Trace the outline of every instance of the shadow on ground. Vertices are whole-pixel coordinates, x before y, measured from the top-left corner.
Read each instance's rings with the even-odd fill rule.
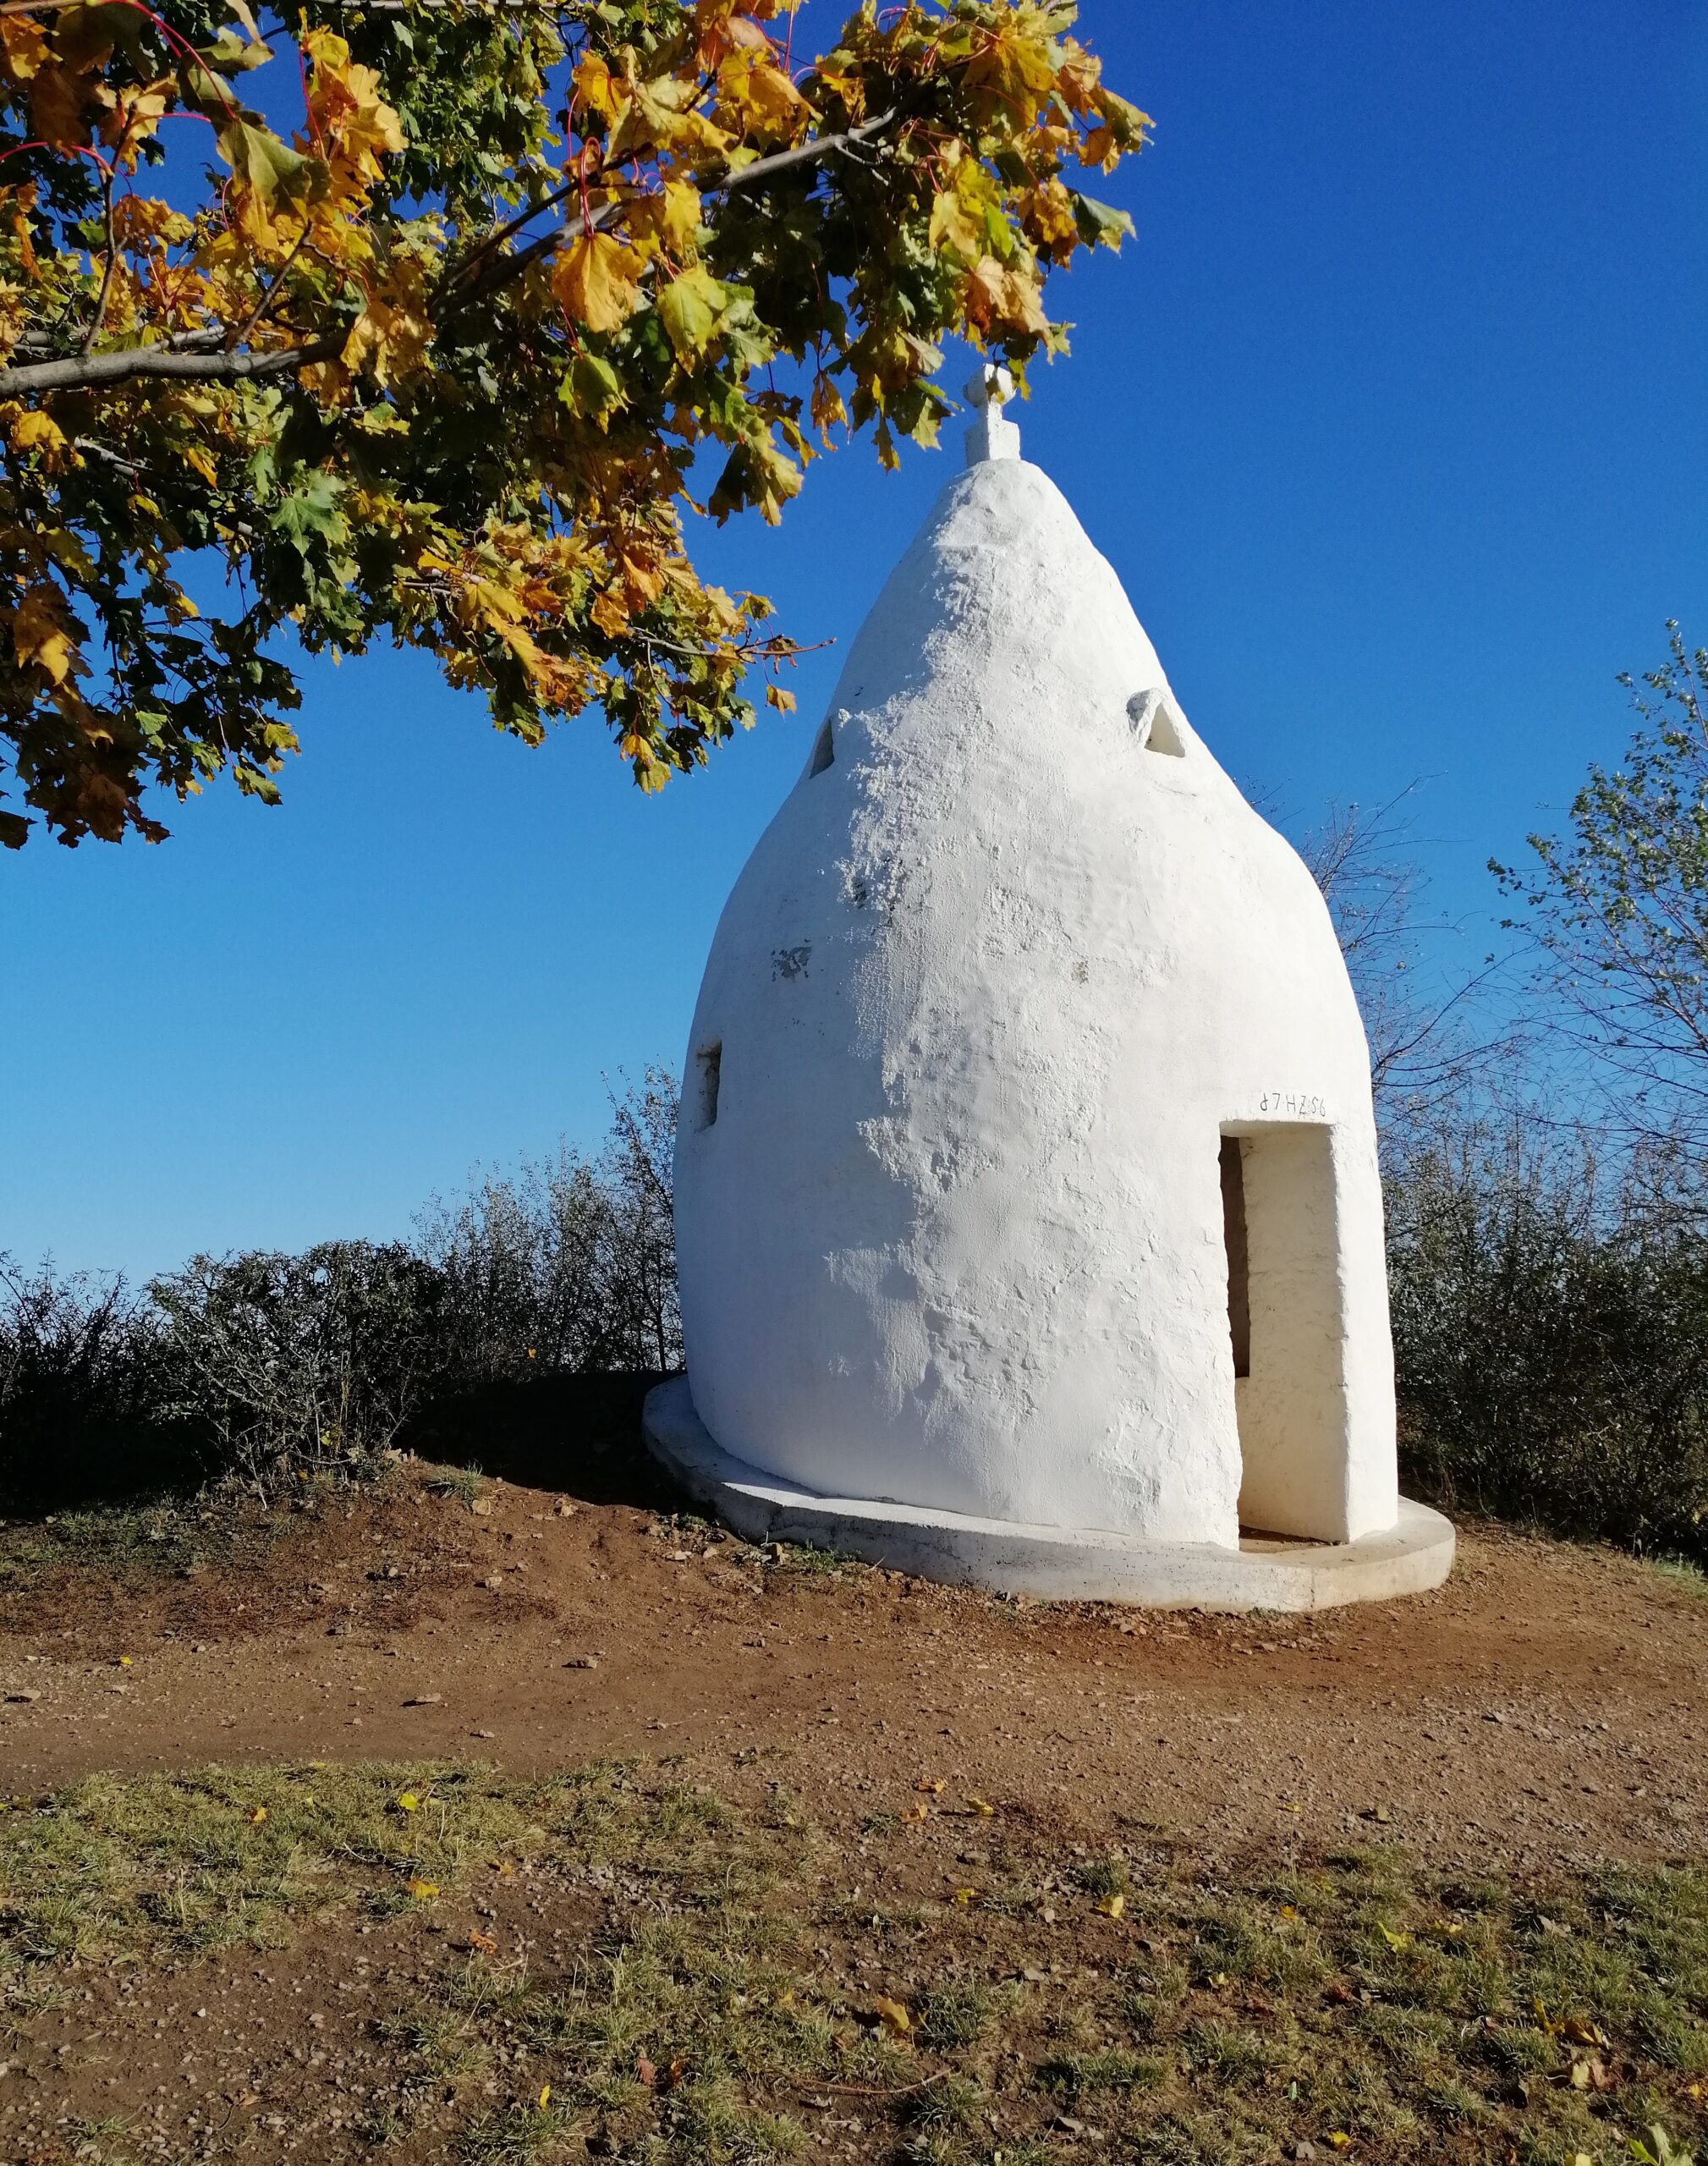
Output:
[[[442,1463],[466,1466],[515,1484],[563,1493],[583,1503],[668,1511],[684,1509],[689,1500],[656,1462],[641,1438],[641,1410],[647,1393],[663,1378],[660,1372],[640,1371],[546,1376],[524,1382],[493,1383],[439,1405],[409,1440],[417,1453]]]

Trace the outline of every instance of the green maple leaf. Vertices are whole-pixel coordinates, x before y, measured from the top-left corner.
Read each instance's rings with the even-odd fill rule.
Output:
[[[730,296],[729,289],[701,267],[695,265],[658,290],[657,311],[679,361],[690,360],[704,351],[717,335]]]
[[[269,525],[305,557],[316,541],[323,542],[333,548],[340,547],[349,538],[349,525],[338,504],[345,485],[329,473],[314,473],[299,487],[281,497],[269,512]]]

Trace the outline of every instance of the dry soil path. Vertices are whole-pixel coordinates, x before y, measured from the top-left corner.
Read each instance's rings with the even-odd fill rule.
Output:
[[[1702,1856],[1708,1847],[1708,1602],[1695,1587],[1625,1558],[1484,1530],[1466,1532],[1451,1582],[1434,1596],[1308,1619],[1223,1619],[997,1603],[854,1566],[830,1572],[780,1564],[637,1504],[575,1503],[541,1490],[489,1483],[478,1505],[404,1483],[400,1494],[304,1524],[265,1561],[128,1592],[70,1570],[0,1605],[0,1786],[37,1790],[96,1770],[153,1770],[214,1760],[485,1758],[521,1768],[563,1767],[604,1756],[676,1756],[728,1792],[758,1756],[833,1821],[862,1805],[891,1810],[925,1773],[1073,1826],[1147,1825],[1189,1835],[1200,1852],[1235,1852],[1384,1828],[1424,1861],[1540,1863]]]

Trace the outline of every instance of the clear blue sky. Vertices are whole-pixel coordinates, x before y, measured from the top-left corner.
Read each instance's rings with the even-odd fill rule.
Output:
[[[1699,1],[1370,0],[1084,0],[1081,31],[1156,122],[1155,146],[1109,189],[1135,213],[1139,241],[1060,283],[1053,305],[1077,323],[1073,359],[1039,374],[1024,437],[1122,574],[1192,719],[1227,767],[1309,825],[1332,797],[1372,802],[1427,776],[1419,828],[1441,900],[1474,921],[1497,913],[1483,866],[1568,800],[1587,761],[1617,756],[1628,723],[1613,673],[1658,659],[1668,615],[1708,638],[1708,12]],[[487,1163],[602,1130],[602,1071],[678,1061],[712,925],[733,875],[803,758],[840,666],[835,650],[802,666],[799,716],[764,721],[701,775],[642,800],[592,717],[530,752],[415,660],[384,654],[308,673],[303,742],[277,812],[219,790],[177,812],[165,847],[36,844],[0,864],[5,981],[0,1009],[0,1250],[145,1274],[194,1251],[404,1231],[418,1201]],[[771,592],[796,636],[846,642],[958,454],[958,426],[945,451],[886,478],[864,447],[818,465],[780,536],[746,525],[703,536],[717,575]]]

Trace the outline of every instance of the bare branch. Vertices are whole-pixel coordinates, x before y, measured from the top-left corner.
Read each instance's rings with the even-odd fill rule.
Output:
[[[342,352],[348,333],[341,330],[296,347],[260,353],[188,351],[167,348],[140,347],[0,369],[0,398],[106,388],[141,378],[226,382],[272,377],[336,357]]]

